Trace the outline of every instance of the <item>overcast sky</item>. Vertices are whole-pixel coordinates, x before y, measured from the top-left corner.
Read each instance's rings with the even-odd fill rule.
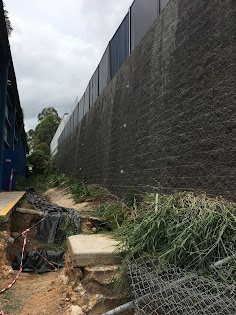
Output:
[[[54,106],[61,117],[65,112],[70,111],[77,96],[80,99],[84,92],[90,79],[98,64],[108,43],[126,14],[133,0],[33,0],[4,0],[12,23],[13,31],[10,41],[20,98],[25,117],[25,127],[27,131],[37,125],[37,114],[45,107]]]

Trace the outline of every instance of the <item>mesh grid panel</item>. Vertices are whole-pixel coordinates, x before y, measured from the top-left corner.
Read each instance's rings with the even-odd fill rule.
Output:
[[[211,276],[206,278],[196,273],[191,273],[177,267],[168,264],[160,266],[157,260],[146,256],[144,257],[139,257],[128,262],[128,271],[131,281],[132,290],[135,296],[135,314],[154,314],[167,315],[200,314],[204,315],[213,314],[231,315],[236,313],[235,285],[232,271],[235,270],[235,261],[227,262],[225,265],[214,268]],[[218,280],[224,278],[224,283]],[[220,267],[220,272],[216,269]]]

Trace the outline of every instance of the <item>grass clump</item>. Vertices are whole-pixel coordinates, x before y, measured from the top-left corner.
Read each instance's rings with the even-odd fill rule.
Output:
[[[35,189],[38,193],[42,193],[49,189],[57,186],[62,187],[68,186],[70,192],[76,204],[77,203],[84,200],[80,200],[87,197],[96,198],[96,191],[93,185],[88,185],[83,181],[70,176],[66,176],[65,174],[58,175],[56,172],[48,174],[33,174],[27,179],[24,177],[16,177],[16,191],[26,190],[27,187],[31,187]]]
[[[67,217],[64,222],[64,223],[59,226],[55,237],[55,241],[54,243],[55,245],[66,249],[67,245],[67,239],[69,236],[76,235],[80,233],[80,231],[75,224],[72,219],[73,218]]]
[[[123,226],[127,221],[129,217],[130,213],[130,209],[123,203],[111,203],[107,202],[99,205],[96,209],[93,215],[99,217],[108,230],[112,230],[112,231]]]
[[[119,230],[118,233],[122,240],[119,247],[126,250],[129,256],[144,252],[158,257],[160,261],[172,263],[180,267],[189,267],[195,269],[207,270],[212,263],[219,257],[226,257],[231,256],[234,252],[236,236],[236,205],[222,199],[211,199],[204,195],[196,196],[191,193],[177,193],[173,195],[161,195],[159,198],[159,205],[157,213],[154,211],[155,207],[155,193],[146,195],[139,207],[139,214],[137,218]]]
[[[68,186],[70,187],[69,191],[72,195],[73,199],[76,203],[80,202],[82,198],[89,197],[93,197],[94,199],[96,194],[94,188],[92,185],[88,185],[82,180],[77,179],[71,176],[67,176],[64,174],[58,175],[55,174],[51,175],[48,181],[49,186],[50,188],[58,186],[63,187]]]

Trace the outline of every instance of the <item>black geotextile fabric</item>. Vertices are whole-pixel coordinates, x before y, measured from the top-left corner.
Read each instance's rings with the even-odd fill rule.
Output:
[[[26,198],[35,209],[39,209],[43,212],[43,216],[45,220],[41,222],[37,232],[36,241],[43,243],[55,243],[56,241],[61,239],[61,233],[60,228],[66,219],[68,226],[73,225],[78,233],[80,230],[80,217],[76,210],[69,208],[65,208],[60,206],[56,204],[50,203],[42,199],[42,197],[38,194],[31,188],[27,188],[26,193]]]
[[[30,252],[25,251],[23,257],[22,271],[25,272],[34,272],[36,271],[41,274],[44,273],[54,270],[54,267],[53,267],[44,260],[36,251]],[[44,251],[39,251],[39,253],[57,268],[62,267],[65,265],[65,253],[63,252],[46,251],[42,250]],[[21,258],[21,254],[19,254],[15,256],[15,260],[13,264],[12,263],[12,267],[15,271],[20,269]]]

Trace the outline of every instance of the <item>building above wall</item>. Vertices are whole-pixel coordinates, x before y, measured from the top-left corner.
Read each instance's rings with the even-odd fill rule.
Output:
[[[21,107],[12,57],[8,38],[2,1],[0,0],[0,69],[0,189],[7,190],[9,189],[9,183],[12,170],[13,172],[13,180],[12,189],[14,189],[16,176],[25,176],[26,162],[26,154],[28,150],[27,145],[26,135],[24,127],[24,120],[23,111]]]

